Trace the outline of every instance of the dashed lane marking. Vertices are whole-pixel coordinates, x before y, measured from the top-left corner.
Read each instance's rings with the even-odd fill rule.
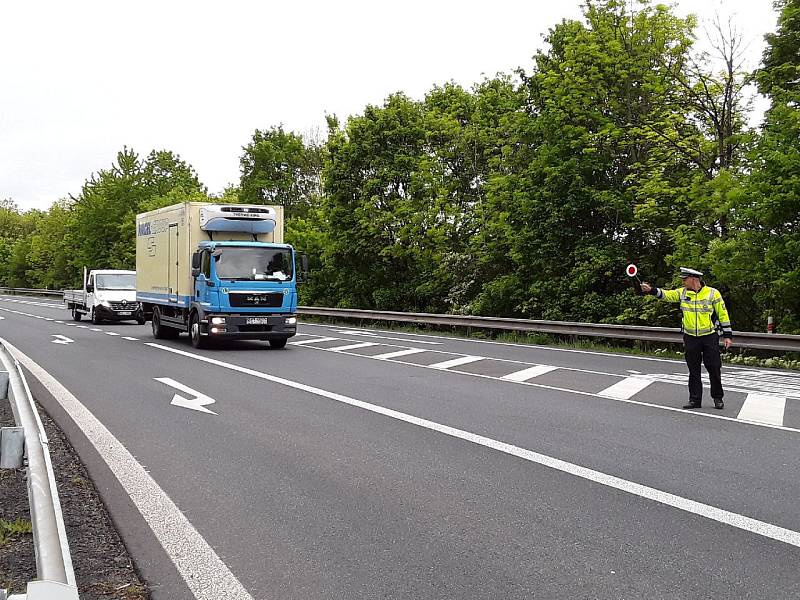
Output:
[[[463,356],[453,359],[429,365],[427,367],[434,369],[449,369],[455,367],[464,365],[482,360],[484,360],[484,357],[466,355],[468,356]]]
[[[614,399],[628,399],[646,388],[654,382],[652,379],[637,377],[628,377],[620,381],[599,392],[599,395]]]
[[[547,365],[535,365],[535,366],[511,373],[501,377],[500,379],[517,382],[523,382],[529,380],[557,369],[558,367]]]
[[[345,351],[381,345],[376,342],[360,342],[362,343],[351,344],[330,348],[331,351]]]
[[[322,337],[319,338],[304,340],[289,343],[291,345],[298,346],[310,343],[319,343],[341,339],[334,337]]]
[[[124,336],[122,336],[121,339],[123,339],[133,341],[139,341],[139,338]]]
[[[786,402],[786,398],[778,396],[754,393],[749,393],[737,417],[738,419],[773,424],[782,425],[783,421]]]
[[[412,348],[408,348],[403,350],[395,351],[373,356],[369,358],[378,359],[391,359],[410,355],[425,352],[427,351],[424,349]]]

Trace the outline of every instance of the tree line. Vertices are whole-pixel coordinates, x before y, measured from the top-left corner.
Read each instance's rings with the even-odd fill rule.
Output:
[[[581,20],[565,20],[553,26],[529,67],[487,78],[468,89],[451,82],[434,87],[420,100],[399,92],[343,121],[329,115],[326,140],[315,140],[277,126],[257,131],[242,149],[240,182],[218,195],[210,195],[191,166],[170,151],[155,151],[144,157],[125,147],[110,168],[93,173],[77,196],[59,200],[47,211],[20,211],[11,199],[0,202],[0,286],[59,288],[79,284],[82,267],[134,268],[134,225],[136,213],[186,200],[282,204],[287,218],[286,239],[311,257],[312,277],[302,290],[302,303],[331,306],[622,323],[674,325],[674,309],[635,294],[623,268],[636,262],[644,278],[663,286],[678,285],[675,274],[680,264],[706,271],[706,281],[723,291],[737,329],[763,330],[770,314],[782,332],[800,332],[800,0],[777,0],[778,23],[755,73],[740,68],[743,39],[730,24],[718,21],[710,34],[711,54],[697,51],[695,17],[679,18],[666,5],[643,2],[634,10],[623,0],[589,0]],[[752,83],[770,102],[761,127],[752,128],[746,90]]]

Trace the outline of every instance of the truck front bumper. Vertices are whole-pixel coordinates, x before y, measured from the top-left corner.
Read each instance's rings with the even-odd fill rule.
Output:
[[[231,314],[221,315],[207,314],[201,323],[201,333],[213,338],[230,339],[245,339],[268,340],[288,339],[296,334],[296,316],[287,314],[275,315],[263,315]],[[214,322],[224,318],[224,323]]]

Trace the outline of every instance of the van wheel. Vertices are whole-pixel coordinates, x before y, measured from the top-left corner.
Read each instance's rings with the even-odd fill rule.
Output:
[[[271,349],[281,349],[285,347],[287,343],[287,339],[285,338],[283,339],[269,340],[269,344]]]
[[[78,311],[76,307],[72,307],[72,317],[74,321],[80,321],[82,317],[82,314]]]
[[[189,330],[192,346],[198,349],[202,349],[208,347],[208,341],[207,337],[202,336],[200,332],[200,320],[197,312],[192,312],[190,319],[190,323]]]
[[[92,323],[96,325],[101,323],[102,319],[99,316],[96,310],[93,307],[91,315],[91,319]]]
[[[156,307],[153,312],[152,321],[151,320],[153,337],[157,339],[173,339],[178,337],[179,333],[176,329],[165,326],[161,324],[160,310]]]

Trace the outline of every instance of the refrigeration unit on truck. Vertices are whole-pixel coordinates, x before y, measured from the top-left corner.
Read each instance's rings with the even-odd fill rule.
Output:
[[[86,314],[95,324],[105,320],[113,321],[130,320],[135,320],[140,324],[145,324],[145,317],[140,305],[136,299],[136,272],[125,270],[90,270],[84,269],[83,280],[83,289],[73,290],[64,290],[63,300],[72,314],[73,320],[78,321]]]
[[[188,332],[193,346],[202,348],[215,339],[244,339],[267,340],[272,348],[283,348],[296,331],[298,262],[303,262],[300,272],[306,272],[306,258],[298,259],[293,248],[283,242],[283,206],[232,205],[187,202],[137,215],[136,227],[137,299],[142,305],[146,319],[151,320],[154,338],[176,338],[180,332]]]

